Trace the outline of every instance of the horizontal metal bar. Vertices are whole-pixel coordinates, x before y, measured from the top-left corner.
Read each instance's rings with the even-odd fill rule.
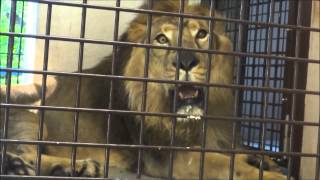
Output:
[[[269,92],[273,92],[292,93],[301,94],[320,95],[320,91],[314,91],[298,89],[281,88],[261,87],[245,85],[230,84],[212,83],[200,82],[196,82],[176,80],[166,80],[149,78],[139,77],[132,77],[112,75],[95,74],[87,73],[65,72],[50,71],[34,70],[21,69],[7,68],[0,68],[0,71],[13,72],[27,73],[47,75],[63,76],[80,77],[104,78],[108,79],[127,80],[131,81],[152,82],[160,83],[175,84],[181,84],[199,86],[206,86],[220,88],[236,89],[245,90],[249,90]]]
[[[45,39],[63,41],[76,42],[80,42],[92,44],[112,45],[138,47],[145,48],[163,49],[180,51],[185,50],[195,52],[213,54],[218,54],[235,56],[246,57],[264,58],[267,60],[272,60],[276,59],[288,61],[307,63],[311,63],[320,64],[320,61],[316,59],[301,58],[295,57],[278,56],[253,53],[236,52],[214,50],[205,49],[187,48],[183,47],[163,46],[159,46],[148,44],[134,43],[130,42],[112,41],[98,40],[83,38],[75,38],[60,36],[37,35],[22,33],[4,32],[0,32],[0,35],[8,36],[23,37],[28,38]]]
[[[102,180],[114,180],[114,178],[99,178],[81,177],[67,177],[49,176],[32,176],[12,175],[0,175],[0,179],[2,180],[7,179],[12,179],[16,180],[21,179],[26,180],[24,179],[35,180],[33,179],[40,180],[48,180],[53,179],[70,180]]]
[[[173,113],[155,112],[141,112],[137,111],[121,110],[108,109],[86,108],[65,107],[59,106],[44,106],[32,105],[16,104],[0,103],[0,107],[4,107],[24,109],[50,110],[58,111],[79,112],[97,112],[115,114],[139,115],[148,116],[170,117],[174,117],[176,118],[180,117],[184,118],[188,116],[186,115]],[[285,120],[279,120],[264,118],[266,119],[258,118],[247,118],[239,117],[219,116],[211,116],[209,115],[205,116],[201,116],[209,120],[219,120],[219,121],[223,120],[228,121],[249,122],[270,123],[280,124],[284,124],[307,126],[320,126],[320,123],[313,122],[295,121],[290,122]]]
[[[141,9],[137,9],[118,7],[103,6],[86,4],[75,3],[56,1],[58,0],[26,0],[24,1],[32,2],[57,5],[75,7],[83,8],[84,7],[86,8],[97,9],[115,11],[126,12],[139,13],[155,15],[169,16],[180,17],[196,19],[208,20],[212,20],[213,19],[209,16],[204,16],[188,14],[181,13],[175,12],[169,12],[154,10]],[[309,31],[320,32],[320,28],[308,27],[303,26],[289,25],[256,21],[242,20],[232,18],[214,17],[215,22],[216,21],[221,21],[231,23],[240,23],[244,24],[260,26],[269,27],[275,27],[291,29],[296,29],[300,30]]]
[[[274,152],[262,150],[255,150],[233,149],[220,149],[210,148],[192,147],[170,146],[147,145],[120,144],[113,144],[91,143],[70,142],[48,141],[26,140],[4,139],[0,139],[0,142],[11,144],[29,144],[31,145],[35,144],[61,146],[66,146],[89,147],[103,148],[122,149],[136,149],[153,150],[164,151],[173,150],[177,151],[200,152],[205,152],[226,153],[249,154],[257,154],[273,156],[288,156],[309,157],[319,157],[320,154],[311,153],[289,152]]]

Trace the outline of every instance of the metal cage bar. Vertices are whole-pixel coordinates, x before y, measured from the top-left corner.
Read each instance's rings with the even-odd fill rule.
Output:
[[[205,154],[206,143],[207,135],[207,129],[208,123],[206,118],[204,118],[202,119],[201,142],[201,147],[203,150],[200,155],[199,179],[203,179],[204,168]],[[210,3],[210,9],[209,7],[211,20],[209,22],[209,35],[210,33],[209,40],[209,44],[208,49],[212,49],[213,44],[213,40],[214,36],[213,36],[215,17],[214,11],[216,4],[215,0]],[[209,91],[209,87],[206,87],[204,90],[204,114],[205,116],[208,115],[208,106]],[[211,74],[210,70],[212,63],[213,60],[214,62],[214,57],[213,59],[212,54],[208,54],[208,58],[207,67],[209,67],[209,71],[206,72],[206,78],[205,80],[208,84],[210,81]]]
[[[50,41],[47,39],[45,40],[44,49],[44,55],[43,66],[42,71],[46,71],[48,69],[49,53],[49,45]],[[47,8],[46,27],[45,34],[49,36],[50,36],[51,26],[52,9],[52,5],[50,4],[48,4]],[[45,74],[42,75],[42,79],[41,96],[40,105],[45,105],[46,100],[45,102],[47,83],[47,75]],[[42,140],[43,136],[44,120],[45,116],[45,112],[44,110],[40,110],[39,128],[38,131],[38,140]],[[40,175],[41,165],[41,148],[39,144],[37,147],[36,167],[36,175]]]
[[[117,52],[118,47],[115,43],[113,46],[112,54],[111,73],[113,75],[115,75],[115,71],[116,63],[118,55],[118,50]],[[118,40],[119,22],[120,11],[116,10],[118,11],[115,11],[114,30],[113,35],[113,40],[116,41]],[[109,173],[109,164],[110,148],[108,147],[106,147],[105,157],[104,172],[104,177],[108,177]],[[113,108],[114,88],[114,81],[112,78],[110,81],[110,87],[109,98],[108,109],[112,109]],[[112,115],[113,114],[107,113],[107,131],[106,135],[107,139],[106,138],[106,143],[109,143],[110,141],[110,135]],[[121,0],[117,0],[116,3],[116,7],[120,7]]]
[[[105,109],[91,108],[80,108],[56,106],[44,106],[30,105],[14,104],[2,103],[1,106],[6,107],[21,109],[43,109],[59,111],[64,111],[73,112],[77,111],[82,112],[102,112],[109,113],[118,114],[122,113],[128,115],[143,115],[147,116],[172,117],[181,117],[185,119],[186,115],[177,114],[173,113],[165,113],[143,112],[138,111],[116,110]],[[267,119],[257,118],[243,118],[239,117],[219,116],[211,116],[207,115],[209,116],[203,116],[203,118],[206,118],[213,121],[218,120],[232,121],[243,122],[254,122],[265,123],[267,122],[272,123],[285,124],[289,124],[297,126],[319,126],[320,124],[320,123],[308,122],[301,122],[297,121],[291,122],[287,122],[282,120],[278,120],[266,118]]]
[[[55,0],[25,0],[28,2],[32,2],[48,4],[67,6],[78,7],[85,7],[89,8],[107,10],[111,10],[115,11],[117,10],[125,12],[142,13],[146,14],[161,15],[179,17],[192,18],[197,19],[210,20],[210,16],[204,16],[185,14],[181,13],[169,12],[157,11],[153,10],[137,9],[128,8],[116,7],[112,7],[95,5],[72,3],[63,2]],[[298,29],[306,31],[311,31],[320,32],[320,28],[307,27],[305,26],[287,25],[272,23],[270,24],[265,22],[261,22],[244,20],[240,20],[232,18],[216,18],[216,21],[221,21],[233,23],[237,23],[250,24],[267,27],[271,26],[272,27],[279,27],[293,29]]]
[[[184,18],[185,17],[181,16],[179,18],[178,25],[178,29],[177,46],[180,47],[182,46],[182,38],[184,26],[183,22]],[[174,151],[170,151],[169,158],[170,158],[169,161],[168,178],[171,179],[173,178],[173,174],[174,158]],[[175,142],[175,138],[176,120],[177,122],[176,118],[173,118],[172,121],[171,131],[170,140],[170,146],[174,146]],[[179,81],[179,75],[181,51],[177,51],[177,64],[175,70],[175,80],[178,81]],[[175,84],[175,87],[173,97],[173,102],[172,111],[175,112],[176,112],[177,104],[177,89],[179,84]],[[183,0],[179,0],[179,13],[182,14],[184,13],[185,3],[185,1]]]
[[[237,48],[238,48],[239,53],[243,51],[245,32],[246,26],[245,28],[243,24],[239,24],[238,30],[238,40],[236,36],[235,35],[234,43],[237,39],[239,43]],[[240,84],[241,82],[240,78],[242,73],[241,69],[241,65],[243,62],[243,58],[238,57],[236,60],[236,78],[235,80],[236,84]],[[240,20],[241,20],[245,19],[247,15],[248,5],[248,0],[241,0],[240,5],[240,12],[239,10],[240,16]],[[235,90],[235,97],[234,114],[236,117],[239,113],[239,104],[240,99],[239,97],[240,93],[239,90]],[[234,172],[235,154],[231,154],[230,164],[229,171],[229,180],[233,179]],[[235,139],[237,131],[237,126],[239,126],[239,123],[233,122],[232,143],[232,149],[236,149],[236,144]]]
[[[89,39],[75,38],[66,37],[60,36],[52,36],[40,35],[26,34],[7,32],[0,32],[0,35],[8,36],[23,37],[29,38],[44,39],[55,40],[71,42],[82,42],[92,44],[114,45],[124,46],[128,45],[134,47],[139,47],[160,49],[177,50],[175,51],[184,50],[195,52],[206,53],[215,54],[219,54],[235,56],[246,57],[244,56],[259,58],[267,58],[286,60],[284,61],[303,62],[316,64],[320,64],[319,60],[313,59],[304,58],[296,57],[287,57],[283,56],[267,55],[256,53],[249,53],[233,52],[229,52],[213,50],[201,49],[189,48],[181,47],[167,46],[167,47],[155,45],[151,45],[136,43],[131,43],[119,41],[106,41]],[[6,67],[1,69],[6,70]]]
[[[297,25],[283,23],[281,17],[286,18],[288,14],[280,11],[288,5],[285,0],[241,0],[239,8],[240,18],[230,18],[231,12],[229,8],[233,5],[231,1],[227,0],[225,9],[228,17],[214,17],[213,10],[220,6],[218,1],[210,1],[210,16],[197,16],[184,13],[186,1],[180,0],[179,12],[153,11],[153,0],[147,0],[147,9],[135,9],[120,7],[121,0],[116,0],[116,6],[112,7],[93,5],[88,4],[86,0],[79,4],[52,0],[27,0],[26,2],[42,3],[47,5],[46,29],[45,35],[37,35],[14,32],[16,6],[17,0],[12,1],[9,32],[0,32],[0,36],[9,36],[7,67],[0,70],[6,72],[7,85],[5,102],[0,104],[0,108],[5,109],[3,133],[1,139],[1,177],[16,179],[21,177],[13,175],[5,176],[5,163],[6,145],[11,144],[28,144],[37,146],[36,169],[36,176],[24,177],[20,178],[43,179],[61,179],[57,177],[40,176],[41,158],[40,147],[47,145],[66,146],[72,148],[71,161],[72,176],[75,172],[78,147],[94,147],[105,148],[104,178],[93,178],[97,179],[108,179],[109,173],[109,157],[111,149],[119,149],[136,150],[138,154],[137,169],[136,173],[139,179],[143,171],[143,152],[149,150],[160,149],[167,152],[170,156],[168,175],[169,180],[173,178],[173,172],[175,152],[182,151],[199,152],[200,156],[199,173],[199,179],[203,179],[205,155],[209,152],[225,153],[230,155],[229,180],[233,179],[236,154],[262,155],[259,172],[259,179],[263,178],[263,171],[264,155],[284,157],[288,156],[288,180],[293,174],[294,158],[308,157],[317,158],[316,175],[319,179],[320,143],[319,139],[317,153],[306,153],[294,151],[293,137],[295,136],[295,126],[307,126],[318,127],[318,139],[320,138],[319,123],[305,122],[296,116],[297,95],[315,95],[320,96],[320,91],[298,89],[298,63],[303,63],[319,65],[318,59],[309,59],[300,56],[300,32],[320,32],[320,28],[303,26],[300,9],[298,12]],[[187,116],[174,113],[150,112],[146,111],[148,82],[157,83],[166,83],[175,85],[173,106],[174,112],[177,107],[177,85],[195,85],[204,86],[205,90],[204,114],[202,118],[201,135],[201,147],[181,147],[175,145],[176,118]],[[179,80],[180,56],[181,51],[188,51],[204,53],[208,54],[209,60],[207,66],[210,67],[214,59],[211,55],[220,54],[233,56],[237,60],[235,76],[233,84],[210,83],[210,69],[206,74],[206,82],[198,83]],[[220,21],[229,23],[226,29],[236,43],[234,52],[225,52],[212,49],[213,36],[210,36],[208,49],[185,48],[182,43],[184,26],[183,21],[188,18],[201,19],[209,22],[209,33],[212,34],[214,21]],[[28,73],[42,75],[41,101],[39,105],[29,105],[10,103],[11,73]],[[26,38],[43,39],[45,42],[43,66],[42,70],[29,70],[21,68],[12,68],[14,38]],[[10,109],[35,109],[40,111],[39,127],[37,140],[26,140],[8,139],[7,135]],[[48,70],[49,43],[53,40],[79,43],[79,55],[77,72],[60,72]],[[45,114],[47,110],[74,112],[73,123],[73,137],[71,142],[63,142],[43,140],[43,131]],[[80,37],[75,38],[50,35],[53,6],[63,6],[76,7],[82,10],[81,18]],[[50,75],[65,77],[75,77],[77,81],[75,89],[76,95],[74,107],[52,106],[46,104],[46,90],[47,78]],[[78,121],[81,112],[94,112],[106,114],[107,126],[107,143],[86,143],[78,142]],[[113,45],[112,68],[112,75],[106,75],[83,73],[84,48],[85,44]],[[81,98],[81,78],[100,78],[110,80],[109,104],[107,109],[85,108],[80,106]],[[112,116],[117,114],[132,115],[140,115],[144,118],[140,121],[139,138],[138,144],[110,144],[110,133]],[[85,37],[87,9],[95,9],[115,11],[113,41],[89,39]],[[143,97],[140,111],[120,110],[114,109],[113,103],[115,80],[123,81],[124,80],[143,82]],[[115,75],[115,64],[118,58],[118,49],[121,46],[145,48],[144,77],[128,77]],[[177,51],[177,58],[178,62],[176,67],[175,80],[165,80],[149,78],[148,72],[150,49],[163,49]],[[146,39],[144,43],[131,43],[119,41],[119,23],[120,12],[129,12],[146,14],[147,20],[147,26]],[[151,44],[152,19],[153,15],[169,16],[179,19],[178,29],[177,47],[170,47],[156,46]],[[166,146],[147,145],[143,144],[144,134],[144,122],[146,116],[172,117],[172,122],[170,138],[170,145]],[[208,99],[210,87],[233,89],[236,97],[244,97],[236,100],[233,111],[236,117],[222,116],[214,116],[208,115]],[[228,149],[206,148],[206,131],[208,121],[218,121],[220,120],[231,121],[233,125],[232,134],[232,147]],[[257,150],[237,149],[235,140],[237,135],[236,127],[240,123],[249,131],[246,136],[248,144],[253,143],[258,143]],[[287,29],[296,31],[295,42],[295,52],[293,57],[282,56],[284,53]],[[280,109],[283,102],[276,101],[285,93],[291,95],[292,103],[289,122],[285,120]],[[276,83],[283,83],[285,63],[293,63],[293,86],[288,88]],[[289,152],[283,152],[282,132],[284,126],[289,126]],[[268,12],[250,9],[250,8],[268,6]],[[245,68],[251,69],[253,74],[263,74],[262,77],[250,77],[249,72]],[[250,115],[238,116],[241,109],[248,110]],[[247,108],[239,103],[247,103],[259,106]],[[62,179],[84,179],[85,178],[63,177]],[[252,81],[250,85],[241,83],[246,80]],[[280,13],[280,18],[276,19],[276,13]],[[253,100],[260,94],[260,100]],[[299,0],[297,10],[302,5]],[[278,37],[273,38],[275,31]],[[274,51],[274,40],[276,47]],[[268,17],[266,21],[263,17]],[[263,35],[262,30],[266,30]],[[255,137],[259,137],[257,142]]]
[[[14,36],[9,36],[8,47],[8,54],[7,67],[12,68],[13,54]],[[12,1],[11,4],[10,23],[9,31],[12,32],[16,31],[15,30],[15,25],[16,7],[16,3],[18,2]],[[5,107],[3,127],[2,138],[5,139],[7,138],[8,132],[9,114],[10,108],[7,107],[6,109]],[[10,102],[10,98],[11,80],[11,72],[6,72],[6,85],[7,83],[6,89],[6,93],[7,95],[5,99],[5,102],[8,103]],[[5,160],[5,156],[7,148],[7,144],[2,142],[1,145],[1,173],[2,175],[5,171],[5,165],[4,167]]]
[[[295,116],[296,104],[296,95],[297,94],[293,93],[291,95],[292,100],[291,111],[289,119],[289,121],[294,121],[296,120]],[[289,133],[289,138],[288,142],[289,142],[288,148],[288,152],[291,152],[293,148],[293,142],[294,130],[292,126],[288,125]],[[295,51],[294,53],[296,57],[298,57],[300,53],[300,43],[298,43],[300,39],[300,32],[298,29],[296,33],[295,40],[296,44],[295,45]],[[296,89],[297,87],[298,73],[298,64],[296,63],[294,63],[293,72],[293,86],[292,84],[293,89]],[[290,155],[288,158],[288,172],[287,179],[289,180],[292,173],[292,158]],[[301,11],[300,9],[301,5],[301,1],[299,1],[297,5],[298,12],[297,13],[297,25],[301,24]]]
[[[320,177],[320,169],[319,171],[320,167],[320,157],[319,155],[317,159],[316,160],[316,164],[315,171],[316,175],[315,173],[315,179],[319,179]],[[320,128],[318,128],[318,141],[317,150],[317,154],[320,154]],[[320,114],[319,115],[320,117]]]
[[[270,61],[266,61],[265,63],[266,63],[265,73],[264,86],[268,87],[270,86],[269,82],[270,78]],[[267,53],[268,55],[271,54],[272,48],[272,28],[269,27],[268,29],[267,40]],[[268,95],[269,94],[264,92],[263,95],[263,108],[262,117],[263,119],[267,117]],[[275,1],[273,0],[271,0],[269,7],[268,14],[268,20],[270,23],[273,22],[274,16],[273,16],[275,8]],[[263,150],[265,149],[265,139],[266,129],[265,124],[262,124],[262,131],[260,139],[260,149]],[[260,162],[259,175],[259,179],[262,180],[263,178],[263,169],[264,157],[263,155]]]
[[[86,20],[87,14],[87,10],[86,8],[82,8],[81,18],[80,33],[80,38],[84,38],[85,36]],[[80,41],[79,52],[78,67],[77,72],[82,73],[83,69],[84,49],[84,43]],[[79,112],[75,112],[74,116],[73,133],[73,142],[77,142],[78,140],[78,132],[79,116]],[[76,168],[77,151],[76,147],[72,147],[71,158],[71,176],[75,176],[76,174],[75,170],[76,172],[75,166]],[[75,107],[80,107],[81,87],[81,77],[78,77],[76,84],[76,94]],[[87,3],[87,0],[83,0],[82,3],[85,4]]]
[[[147,19],[147,30],[146,34],[147,38],[146,40],[146,44],[150,44],[151,42],[152,21],[152,15],[150,14],[148,14]],[[143,76],[144,78],[148,78],[149,74],[148,71],[150,55],[150,48],[146,48],[145,51],[145,55],[144,72]],[[141,107],[141,111],[146,111],[147,95],[147,90],[148,86],[147,81],[143,83],[143,94]],[[142,173],[142,159],[143,151],[139,149],[138,154],[137,176],[138,177],[140,177]],[[145,116],[143,116],[140,122],[139,142],[140,145],[144,144],[143,143],[143,136]],[[149,10],[152,10],[153,4],[153,0],[148,0],[147,2],[147,6]]]

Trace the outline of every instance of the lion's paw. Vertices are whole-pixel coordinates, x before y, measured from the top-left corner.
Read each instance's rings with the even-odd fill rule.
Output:
[[[269,157],[268,156],[264,156],[264,160],[262,164],[263,171],[264,170],[277,172],[281,172],[281,167]],[[247,155],[247,163],[258,168],[260,167],[260,163],[262,158],[262,156],[258,155]]]
[[[100,175],[100,164],[96,161],[91,159],[88,159],[84,160],[79,160],[76,162],[75,175],[77,177],[99,177]],[[55,176],[71,176],[72,172],[71,167],[69,166],[67,167],[60,164],[58,164],[54,166],[50,174],[50,175]]]
[[[270,172],[270,171],[268,172],[264,171],[263,178],[263,179],[268,180],[286,180],[287,178],[286,176],[280,173],[274,172]]]
[[[6,155],[6,174],[11,175],[35,175],[35,170],[33,166],[24,160],[24,159],[17,155],[8,152]]]

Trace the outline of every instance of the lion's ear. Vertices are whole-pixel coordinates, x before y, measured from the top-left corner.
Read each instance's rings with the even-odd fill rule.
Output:
[[[217,39],[217,49],[225,51],[232,51],[233,48],[231,40],[226,36],[222,34],[218,34]]]
[[[219,34],[224,34],[225,32],[225,23],[222,21],[214,21],[214,31],[218,33]],[[214,17],[217,18],[222,18],[224,17],[220,12],[216,11],[214,11]]]
[[[155,10],[169,12],[177,12],[179,11],[180,1],[181,0],[162,0],[160,1],[154,1],[152,9]],[[187,3],[185,3],[185,6],[187,6]]]
[[[140,13],[133,21],[132,21],[128,29],[128,35],[127,40],[131,42],[137,42],[135,43],[142,42],[145,38],[147,22],[147,14]],[[152,9],[157,11],[172,12],[179,12],[180,0],[153,0],[153,4]],[[144,6],[143,4],[140,8],[142,9],[148,9],[147,4],[147,0],[145,0]],[[153,21],[160,16],[151,16],[153,17]],[[187,2],[186,0],[185,7],[187,7]]]
[[[128,41],[138,43],[138,42],[142,42],[142,41],[144,38],[146,30],[146,25],[144,24],[138,23],[134,23],[134,22],[130,24],[130,28],[128,28],[127,37]]]
[[[221,21],[214,21],[214,33],[218,36],[217,41],[217,47],[218,49],[222,49],[227,51],[231,51],[233,47],[232,48],[232,43],[228,36],[225,33],[225,23]],[[224,16],[215,10],[214,15],[216,18],[220,18]]]

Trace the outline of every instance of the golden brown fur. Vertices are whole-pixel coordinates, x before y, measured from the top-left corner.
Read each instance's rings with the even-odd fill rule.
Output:
[[[150,53],[150,59],[148,75],[151,79],[174,80],[176,68],[170,64],[176,59],[176,51],[172,51],[156,49],[152,49]],[[169,89],[174,89],[174,84],[148,83],[148,91],[147,96],[146,111],[151,112],[170,112],[170,106]],[[217,88],[210,88],[209,97],[209,115],[223,115],[228,116],[232,115],[233,95],[231,89]],[[231,84],[233,79],[233,62],[232,57],[217,54],[212,57],[210,83]],[[231,143],[231,135],[232,123],[219,121],[215,122],[210,121],[209,124],[213,123],[216,125],[209,125],[210,129],[208,130],[209,134],[207,144],[212,147],[219,147],[217,139],[226,145]],[[131,77],[144,77],[144,68],[145,50],[142,48],[133,48],[130,58],[122,74]],[[186,26],[183,35],[183,47],[188,48],[198,48],[204,49],[208,48],[208,41],[202,42],[199,48],[193,40],[195,36],[190,33],[199,29],[208,29],[208,23],[204,21],[192,19],[186,19]],[[135,81],[126,81],[125,88],[129,101],[129,109],[140,111],[142,102],[143,83]],[[153,26],[152,37],[159,32],[166,33],[163,29],[169,29],[167,34],[173,34],[171,46],[176,46],[178,18],[166,17],[153,18],[154,24],[162,24],[162,26]],[[208,55],[203,53],[195,53],[200,62],[190,72],[190,77],[193,74],[195,82],[205,82],[208,62]],[[218,50],[227,51],[231,51],[232,46],[230,40],[226,37],[221,29],[222,24],[214,23],[214,45]],[[151,126],[155,128],[160,128],[164,127],[169,130],[171,126],[171,118],[167,117],[146,117],[146,126]],[[137,43],[146,38],[143,35],[138,41],[135,36],[136,32],[135,28],[141,29],[143,26],[146,30],[146,22],[141,22],[137,20],[130,25],[133,29],[128,32],[128,39],[136,39]],[[187,13],[204,15],[206,9],[190,8]],[[178,134],[183,132],[181,128],[177,128],[177,137],[185,137],[190,135],[190,133],[196,133],[199,131],[188,131],[188,134]],[[194,123],[191,122],[190,127],[194,127]],[[179,78],[183,80],[182,74]],[[154,42],[153,45],[160,45]],[[190,139],[185,139],[190,143]],[[222,132],[226,130],[227,132]]]
[[[43,140],[69,142],[75,140],[72,134],[75,116],[74,112],[47,110],[44,114],[44,127]],[[81,111],[79,115],[78,134],[77,142],[106,144],[106,134],[108,113],[100,112],[87,112]],[[137,81],[129,81],[113,80],[114,90],[113,109],[136,111],[143,111],[143,93],[144,83]],[[121,144],[138,144],[140,125],[142,117],[123,114],[111,114],[110,143]],[[109,87],[110,79],[94,77],[96,78],[81,78],[81,93],[80,107],[106,109],[109,103]],[[63,146],[45,145],[42,157],[41,175],[71,175],[70,160],[72,148]],[[116,74],[129,77],[144,77],[145,49],[136,47],[118,47]],[[172,50],[156,49],[152,48],[150,51],[148,71],[148,79],[174,80],[176,69],[173,65],[176,60],[177,51]],[[39,116],[24,110],[11,110],[8,138],[16,139],[33,140],[39,139],[37,133]],[[144,122],[143,145],[170,145],[173,117],[145,116]],[[77,147],[77,161],[75,171],[77,176],[101,176],[103,172],[105,149],[95,147]],[[172,98],[170,94],[175,88],[175,84],[148,82],[147,89],[145,111],[151,113],[172,113]],[[179,18],[159,16],[152,16],[151,44],[177,46],[177,40]],[[184,118],[176,120],[175,145],[200,147],[201,143],[201,129],[203,121],[196,118]],[[75,90],[78,78],[72,77],[56,77],[56,89],[46,100],[46,106],[73,107],[76,99]],[[218,149],[230,148],[232,140],[232,121],[208,120],[206,147]],[[198,179],[200,163],[200,152],[180,152],[176,151],[174,155],[174,162],[173,177],[178,178]],[[208,99],[208,114],[212,116],[232,116],[233,103],[233,93],[231,89],[210,87]],[[151,176],[164,177],[168,176],[169,151],[161,150],[145,150],[143,154],[143,173]],[[205,49],[209,48],[208,37],[196,39],[197,32],[201,29],[208,31],[208,22],[203,20],[189,19],[184,19],[184,25],[182,46],[186,48]],[[205,153],[204,179],[228,179],[230,156],[221,153]],[[233,59],[229,56],[217,54],[213,54],[211,66],[210,83],[231,84],[233,80]],[[9,158],[16,160],[23,160],[25,167],[10,165],[10,160],[8,171],[15,173],[18,168],[29,171],[25,174],[33,174],[36,154],[36,146],[28,145],[9,145]],[[193,55],[198,61],[188,72],[188,79],[185,71],[179,71],[179,81],[205,82],[208,69],[208,54],[195,52],[187,55]],[[123,36],[121,40],[136,43],[146,43],[146,29],[147,15],[139,15],[130,25],[127,32]],[[137,150],[126,150],[112,149],[110,156],[110,166],[125,169],[131,169],[136,164]],[[234,179],[258,179],[259,169],[248,164],[246,155],[236,155]],[[214,22],[212,49],[224,51],[231,51],[232,47],[229,39],[224,35],[223,26],[220,22]],[[110,74],[112,55],[97,66],[83,72],[94,74]],[[175,1],[156,1],[153,9],[157,10],[177,12],[179,7]],[[209,16],[209,11],[199,6],[185,8],[186,13]],[[263,178],[277,180],[286,178],[275,172],[264,171]],[[167,36],[168,44],[160,44],[156,39],[159,34]],[[187,53],[183,50],[180,54]],[[216,12],[214,16],[219,16]]]

